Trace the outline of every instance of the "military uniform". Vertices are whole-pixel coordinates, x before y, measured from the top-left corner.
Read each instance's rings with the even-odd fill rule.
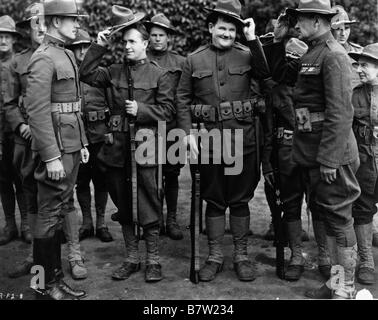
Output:
[[[294,83],[298,76],[294,92],[294,106],[296,114],[296,126],[293,139],[293,161],[299,165],[309,190],[309,204],[311,212],[318,212],[324,221],[330,250],[334,250],[340,254],[331,253],[331,262],[334,266],[339,256],[339,262],[349,273],[348,279],[354,278],[354,270],[349,266],[350,257],[354,256],[356,240],[353,228],[353,220],[351,212],[353,202],[358,198],[360,191],[355,175],[358,165],[358,154],[356,142],[352,130],[353,109],[350,97],[352,71],[344,49],[337,43],[329,31],[310,42],[308,53],[303,56],[299,63],[281,64],[277,55],[283,55],[283,48],[279,49],[280,44],[266,56],[271,65],[273,76],[279,77],[284,74],[288,82]],[[337,170],[337,178],[332,184],[328,184],[320,179],[320,164]]]
[[[5,216],[6,225],[4,230],[5,234],[0,238],[0,244],[6,244],[13,238],[18,238],[18,233],[15,218],[15,196],[16,196],[21,216],[21,231],[23,238],[25,233],[30,232],[28,224],[26,203],[22,187],[21,179],[13,166],[13,157],[15,145],[15,137],[9,120],[10,120],[5,110],[1,110],[3,114],[2,125],[2,136],[3,134],[2,148],[3,155],[0,161],[0,194]],[[1,86],[0,105],[1,109],[4,109],[4,103],[8,101],[14,90],[14,84],[15,80],[14,75],[11,71],[11,66],[14,55],[13,53],[9,53],[0,60],[0,74]],[[13,185],[15,185],[16,189],[15,191]],[[30,239],[28,241],[30,244]]]
[[[80,85],[76,63],[72,52],[65,49],[63,41],[46,34],[43,43],[35,52],[31,58],[28,68],[27,89],[25,99],[25,104],[29,119],[29,123],[33,137],[31,148],[35,154],[37,164],[34,174],[38,189],[38,215],[35,228],[34,239],[34,263],[44,266],[46,275],[46,282],[57,280],[53,269],[60,269],[60,242],[58,230],[61,217],[74,220],[71,224],[77,228],[77,214],[72,199],[73,188],[76,182],[81,156],[80,152],[88,143],[86,137],[80,109]],[[47,176],[46,162],[59,158],[61,159],[66,175],[64,179],[57,181],[50,180]],[[73,233],[78,234],[78,230],[69,230]]]
[[[361,196],[353,203],[353,215],[360,259],[360,263],[357,275],[359,282],[363,284],[371,284],[375,283],[374,272],[375,267],[371,245],[372,245],[372,238],[373,216],[377,213],[378,193],[378,173],[377,169],[378,163],[378,146],[375,132],[377,131],[378,123],[377,115],[378,105],[378,86],[363,84],[354,89],[352,101],[354,108],[354,118],[353,129],[357,140],[361,165],[358,170],[356,176],[361,188]]]
[[[178,177],[180,174],[180,169],[182,165],[179,164],[173,165],[169,163],[163,165],[164,185],[164,191],[167,207],[167,230],[169,225],[176,224],[177,201],[178,197]],[[181,56],[174,51],[169,51],[167,50],[163,52],[154,50],[151,50],[146,53],[149,59],[158,63],[163,68],[168,70],[172,78],[172,83],[174,88],[178,88],[177,87],[182,71],[183,65],[185,61],[185,58]],[[176,117],[172,122],[167,124],[167,130],[177,128]],[[178,239],[182,237],[182,233],[172,232],[172,231],[168,233]],[[169,141],[167,144],[167,151],[173,143]]]
[[[234,238],[235,247],[234,256],[234,263],[248,262],[247,247],[247,236],[249,229],[250,214],[248,204],[260,179],[259,165],[256,158],[257,149],[262,147],[256,144],[256,136],[255,117],[258,113],[257,100],[253,98],[251,81],[252,77],[260,79],[268,76],[265,65],[262,50],[257,39],[248,43],[249,47],[236,43],[229,50],[219,50],[213,45],[204,45],[189,55],[185,63],[177,92],[178,116],[178,125],[189,135],[193,122],[203,122],[207,130],[218,129],[223,134],[225,129],[243,129],[243,141],[242,150],[243,164],[242,172],[238,175],[225,175],[226,164],[222,158],[222,164],[211,164],[214,149],[211,145],[201,153],[209,155],[210,164],[200,165],[201,179],[201,196],[207,202],[206,215],[206,228],[208,236],[210,251],[207,263],[215,263],[219,265],[223,264],[223,256],[220,245],[224,234],[226,208],[230,207],[230,225]],[[231,134],[230,138],[229,152],[235,148],[235,134]],[[271,171],[268,155],[268,161],[264,161],[263,166],[264,172]],[[223,154],[223,146],[220,152]],[[249,280],[253,279],[248,275]]]
[[[111,96],[110,111],[111,115],[109,123],[110,135],[99,153],[98,158],[106,168],[107,182],[109,193],[119,212],[119,221],[123,228],[127,251],[137,255],[137,247],[130,248],[130,243],[127,239],[125,229],[133,224],[131,195],[130,170],[124,166],[131,162],[131,153],[129,143],[130,139],[124,105],[129,96],[127,69],[126,64],[116,64],[104,69],[98,67],[102,57],[107,51],[104,47],[92,43],[80,68],[81,80],[92,86],[110,88]],[[173,88],[170,77],[167,71],[161,68],[154,62],[145,59],[135,62],[130,62],[130,69],[134,84],[134,99],[138,104],[138,110],[136,120],[136,129],[146,132],[153,132],[156,138],[158,121],[172,121],[175,114]],[[139,224],[143,227],[147,239],[147,265],[158,263],[156,242],[159,223],[161,218],[161,201],[158,188],[158,171],[156,157],[150,164],[138,165],[137,177],[138,181],[138,214]],[[138,264],[140,258],[128,255],[126,262]],[[155,244],[149,245],[149,238],[154,238]]]

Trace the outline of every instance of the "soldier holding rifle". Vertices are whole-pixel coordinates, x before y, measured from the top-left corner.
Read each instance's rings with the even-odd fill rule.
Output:
[[[157,142],[156,135],[158,121],[172,121],[174,113],[174,95],[170,77],[166,71],[153,62],[148,60],[146,53],[149,35],[141,21],[144,17],[143,13],[134,13],[129,9],[115,4],[112,8],[112,28],[99,33],[97,44],[92,44],[88,51],[80,69],[81,80],[93,86],[111,88],[112,96],[110,103],[111,114],[109,123],[110,131],[103,147],[98,156],[106,167],[108,190],[117,207],[126,247],[126,257],[122,266],[113,273],[112,278],[118,280],[126,279],[133,273],[140,269],[140,261],[138,251],[138,236],[134,233],[133,222],[133,213],[136,208],[133,199],[137,193],[138,224],[143,227],[144,237],[146,242],[147,254],[145,278],[146,282],[154,282],[162,279],[161,267],[158,252],[159,226],[161,215],[161,204],[160,191],[158,185],[158,166],[156,162],[156,152],[154,156],[155,162],[147,164],[137,163],[137,190],[132,190],[132,173],[131,144],[133,124],[135,132],[147,134],[147,139],[153,143]],[[125,63],[112,65],[107,68],[98,68],[102,56],[108,51],[105,47],[109,41],[109,37],[118,32],[122,32],[122,38],[125,48]]]

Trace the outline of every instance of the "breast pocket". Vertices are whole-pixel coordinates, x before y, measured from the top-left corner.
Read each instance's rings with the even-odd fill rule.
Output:
[[[66,95],[71,95],[71,96],[75,95],[76,91],[75,77],[75,72],[73,68],[71,68],[57,67],[56,72],[56,81],[54,84],[52,89],[54,94],[58,95],[56,100],[65,99],[60,101],[67,101],[67,96],[63,96]]]
[[[152,81],[148,82],[138,82],[134,83],[134,100],[139,101],[147,103],[153,103],[155,102],[155,98],[158,87],[158,86],[157,82]]]
[[[246,65],[244,66],[235,66],[229,67],[229,74],[230,80],[231,90],[235,92],[244,92],[249,90],[250,78],[249,71],[250,73],[251,67],[252,66]]]
[[[210,94],[214,92],[212,75],[213,77],[213,71],[211,70],[199,70],[193,72],[192,77],[193,82],[194,86],[194,91],[197,96],[201,96]]]

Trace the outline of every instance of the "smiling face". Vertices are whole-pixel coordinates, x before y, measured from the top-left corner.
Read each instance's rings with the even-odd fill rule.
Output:
[[[372,84],[378,82],[378,61],[364,57],[360,57],[358,61],[357,71],[359,75],[360,79],[362,83]]]
[[[156,27],[152,27],[150,33],[150,46],[153,50],[157,51],[161,51],[163,52],[167,50],[168,46],[169,37],[166,31],[162,28]]]
[[[15,39],[12,33],[4,32],[0,32],[0,52],[3,53],[7,53],[12,51],[13,50],[13,46],[15,42]]]
[[[225,50],[231,48],[235,41],[237,32],[237,28],[235,24],[231,22],[227,22],[220,16],[215,24],[209,22],[209,31],[212,36],[212,44],[219,49]]]
[[[338,29],[333,29],[332,32],[336,40],[342,45],[344,45],[348,40],[350,35],[351,29],[350,31],[350,26],[345,24],[341,24]]]
[[[146,58],[146,50],[148,45],[148,41],[143,39],[143,35],[136,29],[132,28],[124,32],[123,38],[123,42],[125,46],[126,54],[127,59],[133,61],[138,61]]]

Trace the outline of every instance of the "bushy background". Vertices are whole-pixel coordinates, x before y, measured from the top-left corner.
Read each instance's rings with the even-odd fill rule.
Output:
[[[84,9],[89,15],[89,19],[83,19],[82,24],[95,40],[98,31],[110,25],[111,5],[116,4],[131,8],[136,11],[142,11],[146,13],[148,19],[157,13],[162,12],[168,16],[179,32],[172,43],[172,48],[184,56],[209,40],[207,29],[205,25],[206,12],[203,7],[211,7],[217,2],[210,0],[115,0],[111,1],[99,0],[84,0]],[[353,26],[350,40],[357,43],[364,45],[378,41],[378,0],[338,0],[331,3],[344,6],[350,14],[350,19],[355,19],[360,22]],[[253,17],[256,22],[258,35],[265,34],[265,27],[271,18],[276,18],[285,7],[296,7],[299,0],[244,0],[245,6],[243,10],[245,17]],[[16,20],[19,20],[23,10],[33,0],[0,0],[0,15],[8,14]],[[121,60],[122,50],[120,41],[114,41],[113,48],[113,54],[106,57],[108,63]]]

